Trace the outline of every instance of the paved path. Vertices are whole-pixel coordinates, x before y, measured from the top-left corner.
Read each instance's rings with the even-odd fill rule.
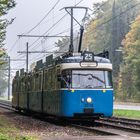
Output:
[[[73,136],[68,136],[66,137],[54,137],[50,138],[52,137],[41,139],[44,140],[140,140],[140,137],[128,137],[114,136],[91,136],[79,137],[75,136],[77,137]]]
[[[121,105],[117,104],[114,104],[114,109],[119,109],[132,110],[139,110],[140,112],[140,106],[138,105],[131,105],[119,104]]]

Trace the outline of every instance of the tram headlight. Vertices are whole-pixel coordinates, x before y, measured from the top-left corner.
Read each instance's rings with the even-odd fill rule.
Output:
[[[92,102],[92,98],[88,97],[87,100],[88,103],[91,103]]]

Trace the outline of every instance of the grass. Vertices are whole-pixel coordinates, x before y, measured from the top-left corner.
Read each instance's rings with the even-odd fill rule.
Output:
[[[19,129],[15,127],[13,123],[9,121],[9,119],[4,116],[0,115],[0,140],[37,140],[32,136],[27,136],[23,135]]]
[[[117,117],[123,117],[135,119],[140,119],[140,111],[132,110],[121,110],[118,109],[114,110],[114,111],[113,115]]]

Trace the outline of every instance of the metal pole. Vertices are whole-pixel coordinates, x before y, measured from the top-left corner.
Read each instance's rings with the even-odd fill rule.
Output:
[[[10,55],[8,58],[9,67],[8,70],[8,100],[10,100],[10,70],[11,72],[10,65]]]
[[[79,42],[78,53],[82,52],[81,51],[82,41],[83,36],[84,28],[85,27],[81,26],[80,31],[80,38]]]
[[[71,8],[71,27],[70,40],[70,50],[68,51],[73,52],[73,8]]]
[[[28,56],[29,46],[27,41],[27,45],[26,43],[27,47],[26,59],[26,71],[28,74]]]

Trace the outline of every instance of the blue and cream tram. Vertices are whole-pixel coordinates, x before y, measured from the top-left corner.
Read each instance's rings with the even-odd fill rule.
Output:
[[[61,59],[53,59],[52,56],[47,58],[45,63],[40,62],[39,64],[38,62],[34,71],[29,73],[28,74],[22,71],[18,72],[13,81],[13,95],[12,106],[18,110],[28,111],[35,112],[43,114],[56,116],[63,117],[76,118],[74,117],[85,118],[89,117],[91,118],[103,116],[107,117],[112,116],[113,108],[113,98],[112,75],[112,65],[109,59],[99,56],[94,56],[94,53],[86,52],[81,54],[81,53]]]

